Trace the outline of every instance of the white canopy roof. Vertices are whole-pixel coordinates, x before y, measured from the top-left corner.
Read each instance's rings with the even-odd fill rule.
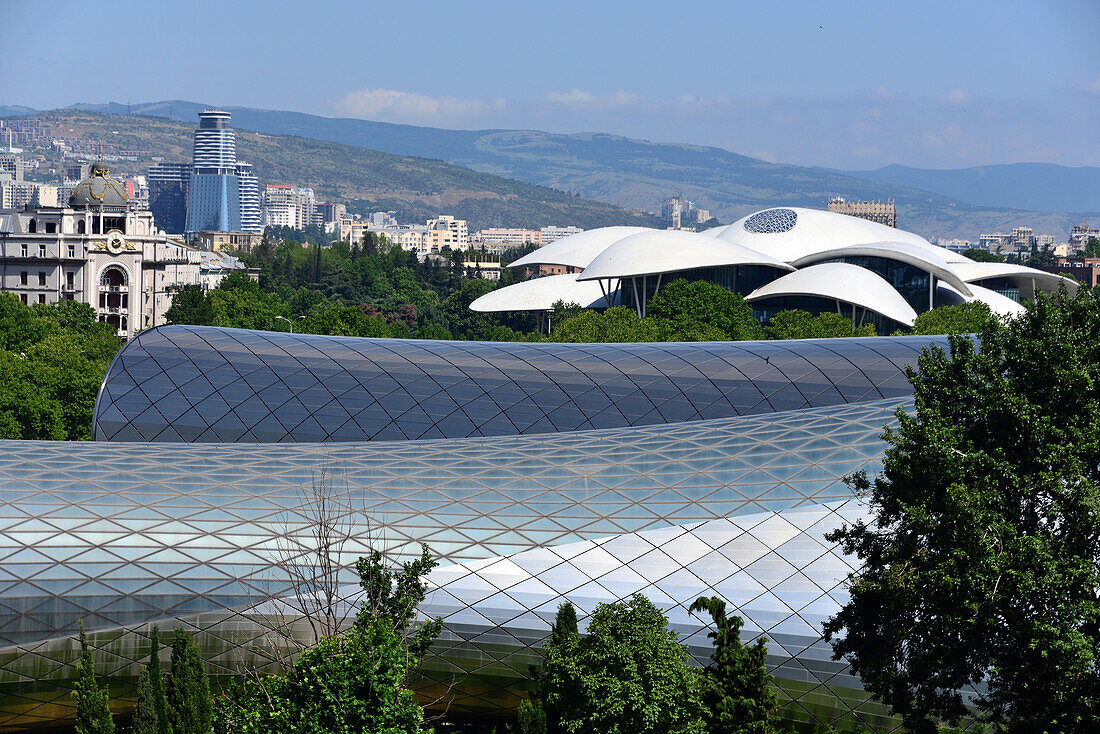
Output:
[[[1064,282],[1070,295],[1074,295],[1080,285],[1075,281],[1059,275],[1012,263],[978,262],[967,260],[964,262],[952,263],[950,267],[964,281],[968,283],[994,278],[1004,278],[1019,282],[1034,280],[1041,290],[1049,292],[1057,291],[1060,284]]]
[[[825,211],[793,207],[779,207],[754,213],[716,231],[711,235],[719,239],[739,244],[788,262],[792,262],[823,250],[877,242],[904,242],[932,250],[936,249],[926,240],[915,234],[852,216]]]
[[[923,247],[907,241],[886,241],[853,245],[826,250],[822,250],[795,260],[791,264],[799,268],[828,260],[864,256],[885,258],[900,261],[929,272],[941,280],[948,282],[963,295],[971,295],[970,289],[947,262],[935,250],[939,248]]]
[[[615,242],[630,235],[651,230],[642,227],[624,226],[614,226],[589,230],[562,238],[544,246],[510,263],[509,267],[519,267],[544,264],[585,268],[601,252]]]
[[[728,265],[763,265],[791,271],[792,267],[779,260],[751,249],[699,233],[683,231],[646,230],[619,240],[602,251],[579,276],[577,280],[615,279],[674,272],[698,268]]]
[[[839,301],[872,311],[911,327],[917,314],[905,299],[882,277],[862,267],[844,263],[822,263],[789,273],[753,291],[745,300],[752,302],[783,296],[814,296]]]
[[[971,296],[965,296],[946,282],[939,282],[936,287],[940,292],[940,298],[947,301],[949,305],[957,305],[962,303],[978,301],[986,304],[994,315],[1001,316],[1014,316],[1025,311],[1025,307],[1010,298],[990,289],[970,284]]]
[[[599,282],[577,282],[577,274],[561,274],[527,280],[489,292],[472,302],[470,306],[471,310],[483,313],[517,311],[551,311],[555,302],[576,303],[587,308],[602,308],[607,306]]]

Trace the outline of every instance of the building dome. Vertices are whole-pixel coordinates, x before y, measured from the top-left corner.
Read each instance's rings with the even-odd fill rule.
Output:
[[[125,187],[109,176],[109,170],[102,161],[98,161],[92,165],[89,177],[78,184],[73,190],[69,199],[69,206],[83,208],[90,206],[126,206],[129,200]]]

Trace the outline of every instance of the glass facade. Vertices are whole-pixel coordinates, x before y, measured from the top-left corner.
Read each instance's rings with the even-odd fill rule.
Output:
[[[872,339],[644,344],[562,344],[458,342],[333,337],[171,325],[144,331],[124,347],[107,374],[94,415],[96,440],[176,442],[309,442],[397,440],[534,434],[704,420],[875,400],[911,394],[904,370],[930,341],[946,348],[946,338],[910,337]]]
[[[559,602],[568,598],[585,614],[597,603],[640,591],[665,608],[704,661],[707,641],[685,609],[699,594],[717,593],[735,602],[749,629],[769,634],[774,672],[792,679],[788,699],[825,696],[825,683],[841,681],[857,695],[859,687],[828,659],[815,634],[849,565],[822,538],[827,529],[859,509],[840,477],[862,467],[874,473],[882,447],[879,435],[906,398],[693,423],[488,439],[283,446],[28,442],[0,442],[0,520],[5,528],[0,559],[0,686],[0,728],[17,728],[37,711],[44,720],[72,712],[67,690],[76,621],[82,617],[103,652],[102,671],[123,692],[138,672],[148,626],[158,619],[163,629],[181,622],[201,633],[215,674],[233,675],[234,650],[263,631],[250,617],[253,603],[288,591],[279,573],[276,539],[310,531],[309,508],[302,491],[325,467],[339,477],[342,499],[364,518],[345,550],[348,565],[372,543],[370,520],[394,557],[406,556],[425,541],[445,564],[435,574],[425,614],[443,616],[447,628],[419,682],[426,694],[458,677],[452,711],[485,711],[516,698]]]
[[[308,624],[283,601],[290,592],[284,549],[304,547],[316,524],[309,489],[325,476],[350,530],[341,556],[344,605],[355,604],[354,558],[381,546],[393,560],[407,559],[425,542],[443,564],[433,572],[424,614],[444,618],[444,630],[414,683],[426,702],[460,713],[497,714],[517,704],[559,603],[569,599],[585,619],[597,604],[641,591],[665,611],[700,665],[711,653],[703,620],[685,611],[699,595],[718,594],[745,620],[746,636],[766,635],[785,718],[812,726],[897,728],[820,638],[821,625],[845,600],[842,582],[853,563],[823,535],[865,512],[841,478],[861,468],[876,473],[884,446],[880,434],[913,399],[902,372],[929,339],[866,339],[777,343],[576,345],[427,342],[318,337],[173,326],[145,332],[122,351],[105,381],[97,411],[97,430],[113,426],[112,441],[84,442],[0,441],[0,732],[20,731],[72,717],[77,620],[86,622],[99,669],[120,713],[131,707],[152,624],[193,630],[216,682],[271,662],[272,625],[308,635]],[[351,416],[379,406],[354,434],[297,433],[300,423],[325,413],[334,400]],[[275,427],[268,432],[226,433],[214,397],[244,419]],[[507,418],[508,431],[490,432],[494,416]],[[448,421],[458,404],[468,423]]]

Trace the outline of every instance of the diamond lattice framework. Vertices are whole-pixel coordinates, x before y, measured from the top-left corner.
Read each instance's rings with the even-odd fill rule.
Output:
[[[912,391],[904,371],[927,345],[948,346],[944,337],[893,337],[820,340],[646,344],[566,344],[465,342],[335,337],[190,326],[168,326],[145,331],[124,347],[107,374],[95,412],[94,429],[97,440],[177,442],[308,442],[424,439],[547,433],[691,421],[836,405],[910,395]]]
[[[310,628],[293,608],[281,554],[310,535],[316,517],[309,489],[325,482],[353,525],[343,552],[346,611],[356,604],[352,561],[372,547],[383,547],[395,561],[418,552],[423,541],[441,560],[425,610],[446,622],[418,684],[424,699],[457,711],[486,712],[514,706],[559,602],[568,599],[584,612],[639,590],[661,605],[700,662],[709,654],[702,622],[684,611],[699,594],[719,594],[767,640],[787,717],[814,724],[857,723],[886,730],[894,726],[820,641],[820,624],[838,606],[850,562],[823,540],[824,532],[861,512],[841,478],[859,469],[875,472],[884,447],[880,432],[912,398],[904,370],[932,340],[927,337],[751,343],[585,345],[472,343],[335,338],[196,327],[164,327],[145,332],[126,346],[110,369],[95,412],[96,443],[0,442],[0,731],[13,731],[73,715],[67,687],[75,657],[74,626],[84,618],[120,711],[128,707],[153,624],[193,628],[216,678],[276,664],[280,629],[305,640]]]

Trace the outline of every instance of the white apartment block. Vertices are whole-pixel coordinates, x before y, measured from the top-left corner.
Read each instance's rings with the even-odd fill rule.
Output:
[[[558,240],[571,235],[585,231],[581,228],[572,226],[561,227],[555,226],[541,227],[542,245],[544,246]]]
[[[427,220],[427,228],[433,232],[433,247],[441,248],[445,246],[455,249],[464,250],[469,249],[469,241],[468,226],[466,220],[459,220],[450,215],[439,215],[438,218]]]

